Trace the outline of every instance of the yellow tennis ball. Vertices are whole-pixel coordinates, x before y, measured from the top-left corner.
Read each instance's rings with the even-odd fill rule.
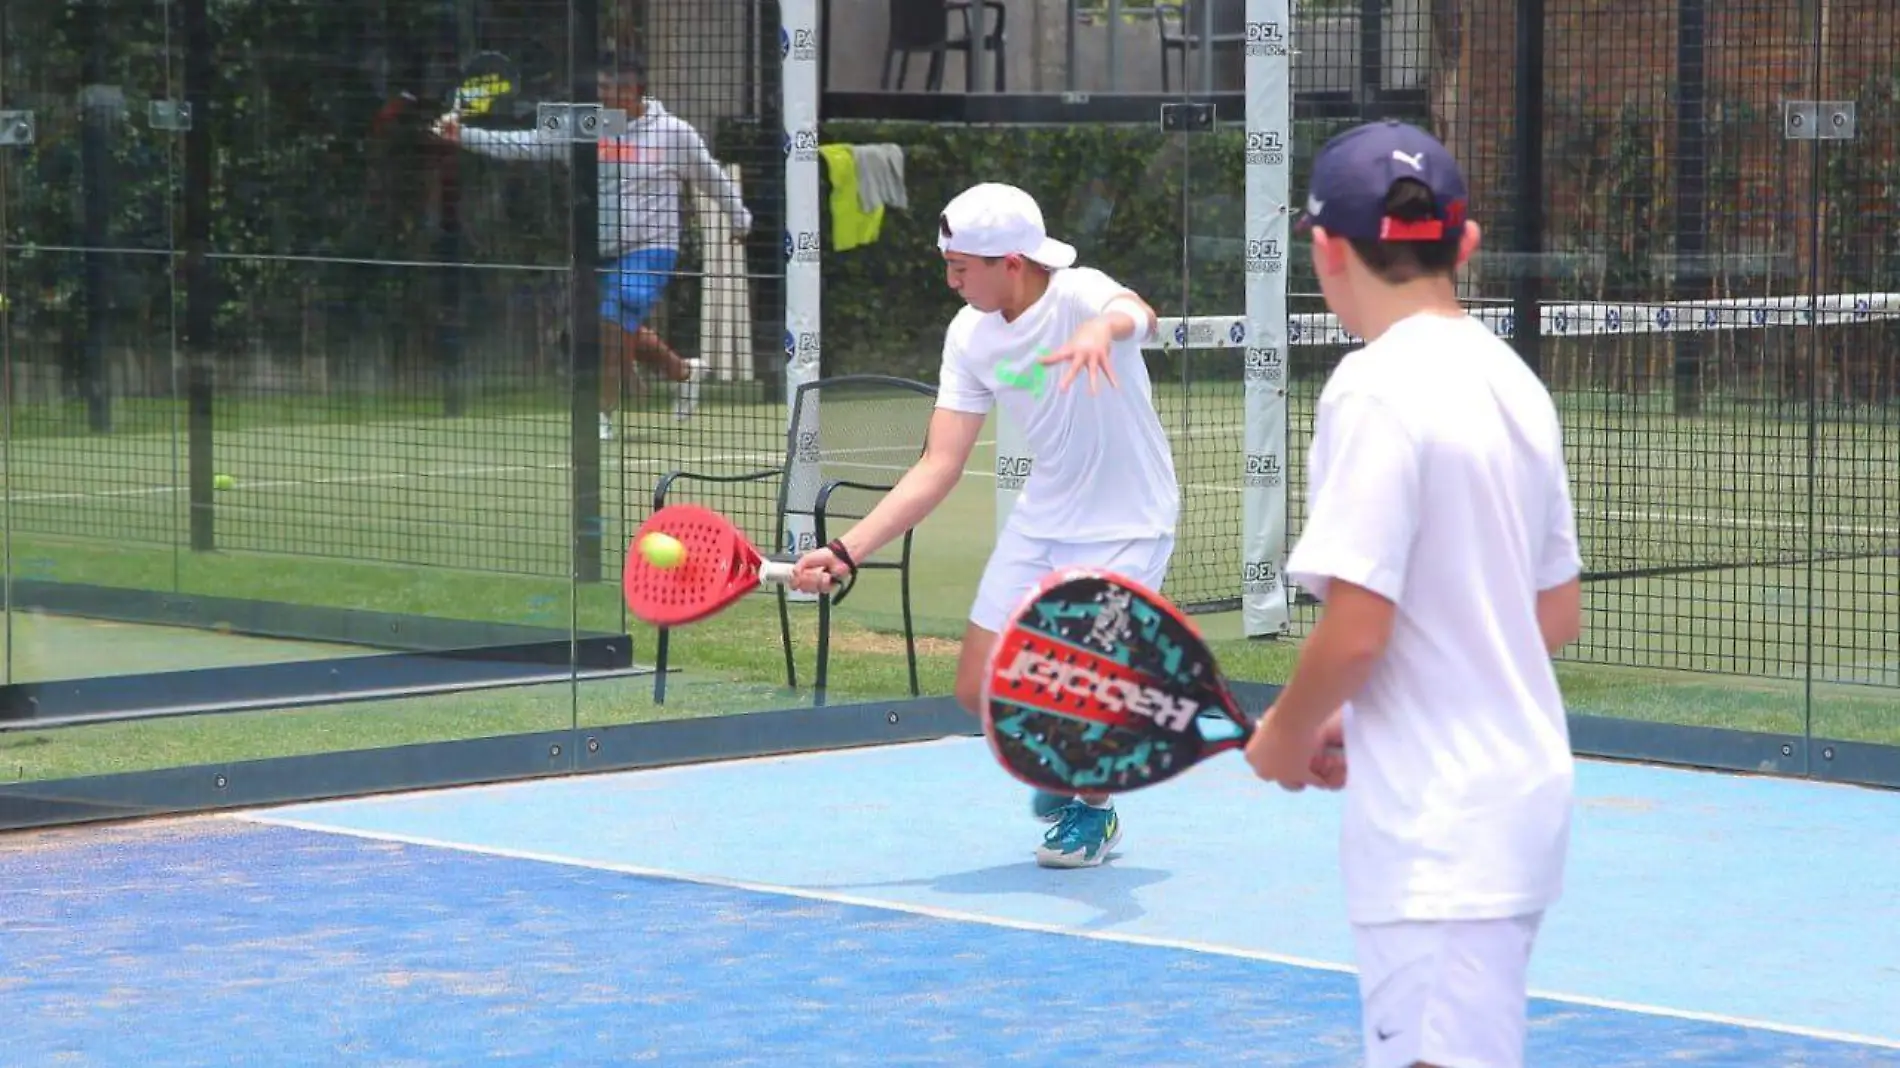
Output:
[[[643,556],[653,566],[664,569],[676,568],[685,560],[686,548],[677,538],[661,533],[655,532],[648,534],[641,539],[640,550]]]
[[[234,488],[235,484],[235,479],[231,476],[227,474],[218,474],[214,476],[213,484],[215,490],[228,490]]]

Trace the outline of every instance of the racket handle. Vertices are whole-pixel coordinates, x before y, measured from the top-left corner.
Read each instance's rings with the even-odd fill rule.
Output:
[[[759,567],[759,582],[765,586],[789,586],[795,573],[795,567],[793,563],[777,561],[764,561]]]

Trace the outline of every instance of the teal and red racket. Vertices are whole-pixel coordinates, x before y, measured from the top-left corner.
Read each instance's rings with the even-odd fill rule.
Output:
[[[1022,603],[1000,632],[985,680],[982,709],[984,732],[998,761],[1015,777],[1037,788],[1063,793],[1119,793],[1159,784],[1218,754],[1245,747],[1255,723],[1241,708],[1197,628],[1168,600],[1125,577],[1097,569],[1066,569],[1052,573]]]

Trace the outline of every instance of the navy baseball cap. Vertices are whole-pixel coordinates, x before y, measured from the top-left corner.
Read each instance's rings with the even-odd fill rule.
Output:
[[[1312,168],[1306,211],[1296,225],[1301,231],[1318,225],[1330,234],[1351,239],[1433,242],[1463,234],[1468,194],[1464,176],[1450,152],[1437,138],[1417,127],[1392,120],[1361,125],[1337,135],[1322,148]],[[1402,179],[1418,180],[1433,194],[1438,210],[1436,218],[1426,220],[1406,220],[1386,217],[1384,205],[1393,186]]]

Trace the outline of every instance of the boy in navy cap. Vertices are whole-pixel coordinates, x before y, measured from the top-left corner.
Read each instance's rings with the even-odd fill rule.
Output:
[[[1311,233],[1313,261],[1329,308],[1364,347],[1344,357],[1322,391],[1309,459],[1309,516],[1285,572],[1325,605],[1291,677],[1246,751],[1257,774],[1288,789],[1345,786],[1348,768],[1324,749],[1343,740],[1349,768],[1340,855],[1361,985],[1368,1068],[1420,1065],[1502,1068],[1523,1064],[1531,950],[1544,912],[1560,895],[1569,835],[1574,766],[1551,655],[1580,635],[1580,563],[1558,417],[1546,388],[1507,345],[1460,306],[1453,276],[1480,244],[1460,168],[1444,146],[1423,130],[1389,121],[1356,127],[1326,144],[1314,165],[1303,229]]]

